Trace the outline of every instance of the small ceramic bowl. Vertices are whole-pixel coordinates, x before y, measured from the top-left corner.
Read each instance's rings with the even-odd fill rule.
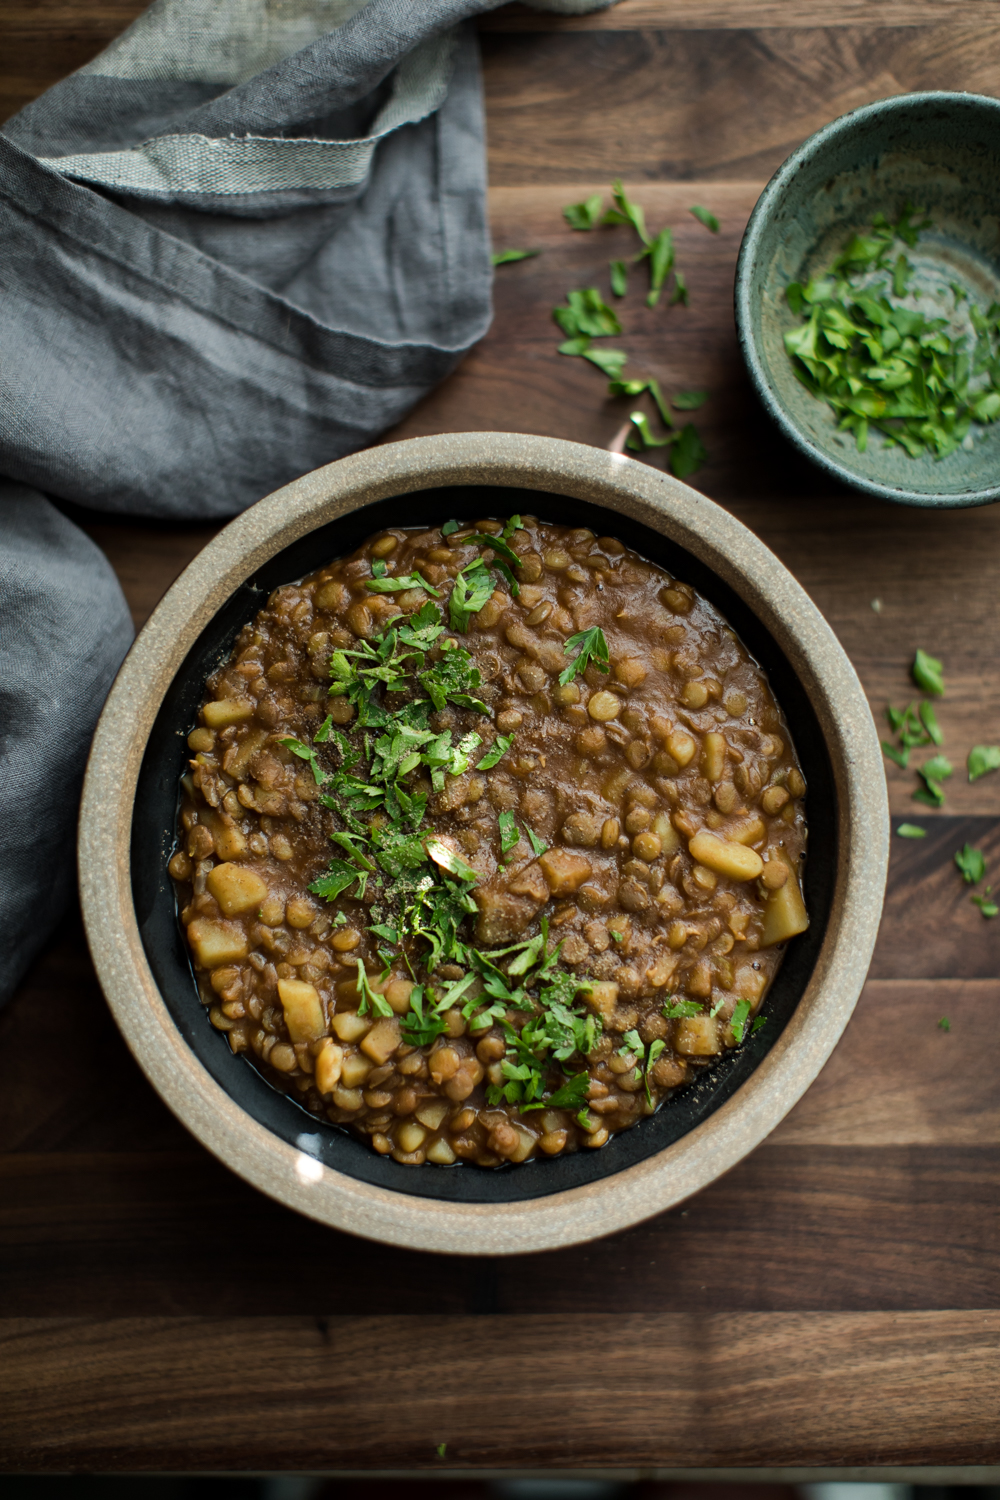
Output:
[[[149,620],[120,671],[97,728],[83,793],[79,859],[84,916],[94,961],[116,1020],[152,1085],[196,1137],[237,1173],[278,1200],[328,1224],[389,1243],[449,1252],[502,1255],[566,1245],[618,1230],[676,1203],[724,1172],[761,1141],[798,1099],[822,1066],[848,1021],[867,971],[881,910],[888,854],[887,802],[878,740],[863,692],[841,646],[809,598],[767,548],[724,510],[669,476],[619,455],[547,438],[462,433],[377,447],[309,474],[263,500],[224,529],[181,575]],[[810,853],[805,876],[811,929],[793,941],[763,1006],[768,1024],[650,1117],[599,1150],[494,1170],[402,1166],[345,1132],[318,1120],[271,1086],[213,1030],[197,994],[166,868],[176,825],[178,782],[206,676],[228,654],[235,636],[276,588],[352,550],[382,527],[440,524],[451,516],[507,515],[517,510],[611,534],[694,585],[721,610],[766,671],[789,721],[809,788]]]
[[[957,282],[983,310],[1000,298],[1000,100],[962,93],[923,92],[886,99],[844,115],[809,138],[777,171],[756,205],[742,242],[735,282],[736,321],[745,362],[762,403],[791,442],[836,480],[889,501],[931,507],[968,507],[1000,499],[1000,423],[973,427],[973,443],[937,461],[930,457],[910,458],[901,447],[885,447],[873,432],[866,453],[858,452],[853,433],[839,430],[834,412],[799,384],[783,343],[784,332],[800,323],[786,303],[785,287],[825,272],[852,233],[865,233],[879,211],[894,223],[907,201],[928,213],[933,225],[907,254],[917,271],[912,286],[932,302]]]

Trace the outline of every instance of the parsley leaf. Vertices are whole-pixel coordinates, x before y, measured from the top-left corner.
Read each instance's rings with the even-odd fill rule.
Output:
[[[603,205],[603,196],[599,193],[595,193],[580,203],[563,208],[563,217],[571,229],[582,231],[592,230],[597,224]]]
[[[612,380],[617,380],[621,375],[628,358],[627,354],[624,350],[605,348],[592,348],[588,347],[576,351],[600,369]],[[561,352],[566,352],[564,345]]]
[[[966,884],[975,884],[984,878],[986,871],[986,862],[982,851],[966,843],[961,850],[955,851],[954,860]]]
[[[626,445],[635,452],[645,447],[667,447],[676,440],[677,434],[669,433],[664,439],[658,439],[653,435],[646,417],[642,412],[634,411],[629,414],[629,419],[635,430],[627,440]]]
[[[907,822],[903,822],[897,826],[896,833],[900,836],[910,839],[920,839],[925,837],[927,830],[917,825]]]
[[[621,325],[613,309],[607,305],[596,288],[587,288],[567,292],[567,305],[561,305],[553,309],[553,317],[568,339],[575,339],[581,336],[590,338],[616,335],[622,333]]]
[[[467,633],[472,615],[478,613],[492,595],[494,588],[493,578],[483,559],[478,557],[457,575],[449,601],[449,618],[452,628],[461,633]]]
[[[665,427],[673,427],[674,423],[667,403],[664,398],[659,382],[654,379],[632,379],[628,380],[616,379],[609,383],[608,391],[610,396],[636,396],[648,391],[655,402]]]
[[[991,897],[992,888],[988,888],[986,894],[979,896],[974,895],[970,899],[980,910],[983,917],[988,919],[997,917],[1000,908]]]
[[[670,306],[680,304],[686,306],[690,306],[690,299],[689,292],[684,275],[680,270],[674,270],[674,290],[670,298]]]
[[[699,205],[694,205],[688,211],[713,234],[719,233],[719,222],[716,216],[707,209]]]
[[[535,857],[537,858],[547,850],[549,846],[531,829],[529,825],[525,824],[524,826]]]
[[[702,1006],[697,1002],[689,1000],[675,1000],[671,996],[662,1008],[663,1015],[668,1019],[675,1019],[694,1016],[702,1014]]]
[[[460,529],[460,524],[457,520],[451,519],[444,523],[441,528],[442,537],[446,537],[454,533]]]
[[[371,987],[362,958],[357,958],[357,988],[361,997],[358,1007],[358,1014],[362,1015],[367,1014],[370,1009],[374,1015],[380,1018],[385,1018],[393,1015],[392,1008],[383,996],[374,991]]]
[[[412,589],[421,589],[435,597],[440,597],[440,591],[424,580],[419,574],[413,573],[394,577],[378,576],[366,581],[366,587],[376,593],[386,593],[401,592]]]
[[[650,290],[647,296],[647,305],[651,308],[657,306],[665,280],[674,266],[675,250],[671,228],[664,228],[654,239],[650,248]]]
[[[314,736],[314,743],[325,743],[329,740],[333,723],[332,716],[328,715]]]
[[[506,736],[498,735],[490,749],[477,764],[476,770],[486,770],[496,766],[510,748],[515,738],[515,733]]]
[[[577,653],[572,662],[559,676],[559,685],[566,686],[575,677],[583,672],[592,660],[597,669],[603,672],[609,671],[609,653],[607,643],[602,630],[598,627],[593,627],[569,637],[564,645],[564,652],[568,654],[576,648]]]
[[[919,717],[929,740],[937,746],[941,746],[945,740],[937,720],[933,705],[928,700],[922,700],[919,706]]]
[[[643,208],[629,200],[620,179],[616,179],[613,184],[613,199],[616,207],[607,211],[601,222],[606,225],[619,224],[631,224],[645,246],[649,247],[652,243],[646,228]]]
[[[498,818],[498,824],[501,841],[501,851],[504,856],[519,844],[521,836],[513,812],[509,811],[501,811]]]
[[[705,404],[708,398],[708,393],[703,391],[680,392],[672,397],[672,405],[678,410],[696,410]]]
[[[989,772],[1000,769],[1000,746],[976,745],[970,750],[967,761],[968,777],[969,782],[973,782]]]
[[[439,836],[431,836],[425,840],[425,848],[428,855],[440,868],[466,882],[478,882],[479,874],[471,867]]]
[[[524,1106],[524,1112],[544,1108],[558,1109],[563,1108],[576,1110],[585,1103],[591,1079],[587,1072],[577,1075],[546,1098],[541,1101]]]
[[[707,461],[708,455],[693,425],[689,423],[682,429],[676,442],[671,449],[669,457],[671,471],[676,477],[683,479],[698,471]]]
[[[494,267],[517,262],[540,255],[543,252],[539,249],[520,250],[516,249],[509,249],[493,253],[491,259]]]
[[[756,1034],[759,1030],[765,1026],[767,1018],[762,1016],[758,1016],[753,1021],[750,1028],[750,1034],[752,1035]]]
[[[368,875],[355,865],[338,858],[332,860],[327,871],[310,884],[308,890],[328,901],[333,901],[357,881],[358,885],[357,897],[363,896]]]
[[[609,263],[610,271],[610,282],[612,293],[618,297],[624,297],[627,292],[627,263],[623,260],[613,260]]]
[[[949,1018],[942,1016],[937,1023],[938,1029],[944,1032],[950,1032],[951,1028],[951,1024]]]
[[[328,777],[319,765],[316,752],[309,746],[292,737],[285,737],[280,740],[281,744],[287,748],[296,756],[309,763],[316,785],[322,785]]]
[[[907,747],[900,748],[888,741],[881,741],[881,747],[888,758],[903,769],[908,768],[909,756],[909,751]]]
[[[930,656],[922,650],[918,648],[911,669],[914,680],[922,690],[934,696],[943,696],[945,689],[942,662]]]
[[[730,1027],[738,1045],[743,1042],[751,1009],[750,1001],[741,998],[737,1003],[730,1021]]]

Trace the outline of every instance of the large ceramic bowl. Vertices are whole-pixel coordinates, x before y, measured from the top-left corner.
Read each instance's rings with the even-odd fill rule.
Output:
[[[736,272],[735,311],[743,356],[759,397],[787,438],[834,479],[886,500],[929,507],[965,507],[1000,499],[1000,422],[972,429],[973,442],[937,462],[928,456],[912,459],[899,447],[885,447],[873,432],[865,453],[858,452],[853,433],[839,430],[833,410],[800,385],[783,344],[783,334],[800,322],[787,305],[785,287],[825,273],[851,234],[869,231],[876,212],[895,221],[906,202],[928,212],[933,226],[907,254],[917,270],[912,285],[921,295],[921,310],[939,315],[953,302],[948,289],[959,283],[983,312],[1000,297],[1000,99],[961,93],[923,92],[885,99],[839,118],[808,139],[780,168],[759,198],[745,233]]]
[[[378,447],[309,474],[258,503],[219,534],[169,590],[126,658],[98,725],[84,788],[80,841],[80,871],[85,919],[92,952],[108,1001],[134,1055],[161,1096],[197,1138],[238,1174],[275,1198],[325,1223],[390,1243],[449,1252],[502,1255],[569,1244],[617,1230],[677,1203],[724,1172],[762,1140],[799,1098],[825,1062],[850,1017],[868,967],[881,909],[887,863],[888,816],[878,740],[861,687],[834,635],[805,593],[771,553],[726,512],[684,484],[630,459],[562,441],[496,434],[460,434]],[[198,1000],[165,866],[175,828],[177,785],[205,678],[277,584],[299,578],[388,525],[432,525],[454,515],[506,515],[514,510],[611,533],[691,583],[720,608],[767,672],[790,724],[809,785],[810,854],[805,878],[811,930],[792,942],[764,1006],[769,1024],[653,1116],[596,1150],[504,1169],[409,1167],[376,1155],[366,1144],[306,1113],[227,1047]]]

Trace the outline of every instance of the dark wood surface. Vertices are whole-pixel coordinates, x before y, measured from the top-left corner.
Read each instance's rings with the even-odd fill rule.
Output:
[[[854,1019],[821,1077],[764,1146],[689,1204],[612,1239],[560,1253],[510,1260],[447,1260],[369,1245],[298,1218],[245,1187],[192,1141],[142,1079],[109,1018],[73,916],[0,1021],[0,1468],[145,1469],[851,1466],[1000,1464],[997,1388],[1000,1318],[1000,923],[981,919],[950,862],[966,839],[1000,861],[1000,776],[950,782],[945,814],[927,814],[911,801],[912,775],[888,767],[892,810],[930,828],[923,843],[894,839],[888,900],[871,974]],[[512,6],[482,20],[495,246],[541,247],[543,256],[498,271],[494,328],[457,372],[386,438],[461,429],[523,430],[609,445],[628,415],[593,367],[558,356],[549,310],[571,286],[600,285],[625,233],[571,234],[560,208],[623,174],[655,225],[674,223],[692,305],[648,312],[633,295],[625,312],[632,367],[658,376],[669,391],[702,386],[712,394],[697,421],[711,458],[694,482],[761,535],[809,590],[850,653],[876,711],[911,694],[906,667],[918,645],[944,658],[949,688],[939,714],[956,766],[972,742],[1000,741],[997,647],[1000,509],[922,514],[839,493],[782,445],[754,403],[737,354],[730,303],[734,263],[745,221],[767,176],[805,135],[848,107],[919,87],[1000,92],[1000,4],[984,0],[629,0],[603,15],[563,20]],[[9,0],[0,10],[0,113],[8,114],[105,45],[139,10],[130,0]],[[143,526],[87,517],[83,524],[115,563],[138,625],[213,529]],[[718,213],[723,230],[710,237],[685,211],[699,201]]]

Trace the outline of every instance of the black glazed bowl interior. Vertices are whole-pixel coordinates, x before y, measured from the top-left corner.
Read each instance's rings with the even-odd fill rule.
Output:
[[[146,958],[164,1001],[183,1038],[209,1074],[242,1110],[284,1141],[347,1176],[399,1193],[469,1204],[501,1204],[538,1198],[592,1183],[655,1155],[703,1122],[740,1088],[775,1044],[807,986],[821,948],[831,912],[837,866],[837,791],[821,726],[802,684],[776,641],[737,594],[691,554],[649,528],[613,510],[573,498],[529,490],[476,485],[423,490],[367,505],[311,532],[276,555],[234,593],[203,630],[165,694],[143,758],[137,786],[131,832],[131,883],[136,916]],[[179,779],[188,764],[187,733],[194,727],[206,677],[227,658],[238,631],[258,613],[276,586],[295,581],[353,550],[381,528],[439,525],[451,517],[505,516],[518,511],[555,523],[588,526],[599,535],[614,535],[642,555],[692,585],[721,612],[765,672],[788,721],[808,786],[807,811],[811,846],[803,883],[812,925],[791,943],[761,1010],[768,1023],[637,1125],[612,1137],[603,1148],[489,1170],[469,1165],[408,1167],[375,1153],[368,1143],[315,1116],[275,1088],[215,1031],[199,998],[166,866],[175,845]]]

